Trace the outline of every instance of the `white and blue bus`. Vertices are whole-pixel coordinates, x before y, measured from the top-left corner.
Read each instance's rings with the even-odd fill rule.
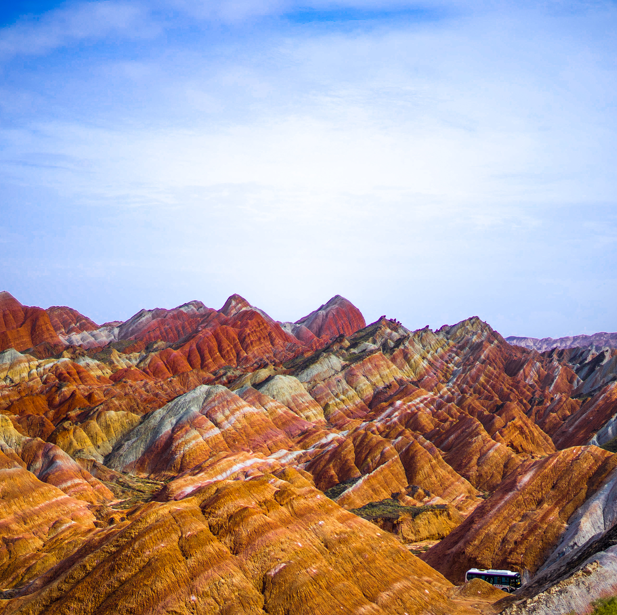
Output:
[[[521,577],[520,573],[508,570],[488,569],[490,570],[472,568],[466,572],[465,581],[469,581],[473,579],[478,578],[493,585],[499,589],[508,592],[513,592],[521,587]]]

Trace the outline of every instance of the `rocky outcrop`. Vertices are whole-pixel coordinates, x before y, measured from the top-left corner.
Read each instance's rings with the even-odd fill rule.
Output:
[[[441,540],[463,521],[462,515],[454,508],[446,505],[420,506],[401,505],[398,501],[390,499],[379,502],[372,502],[358,509],[352,511],[381,528],[395,535],[405,544],[427,541]],[[404,502],[407,498],[401,498]]]
[[[78,335],[83,332],[94,331],[100,328],[95,322],[73,309],[65,306],[52,306],[46,310],[53,328],[60,338],[64,341],[69,337],[73,335]]]
[[[489,602],[496,602],[507,597],[507,593],[502,591],[490,584],[478,578],[475,578],[470,581],[465,583],[454,590],[453,596],[477,600],[488,599]]]
[[[465,571],[473,567],[537,571],[564,531],[567,520],[595,491],[617,464],[617,457],[595,447],[576,447],[561,451],[531,464],[526,464],[502,483],[493,495],[480,506],[455,530],[445,539],[426,553],[422,558],[454,582],[460,582],[464,577]]]
[[[556,444],[560,447],[572,446],[576,443],[591,443],[599,445],[608,443],[617,436],[617,426],[614,419],[617,408],[617,381],[607,385],[595,395],[586,399],[579,409],[574,412],[569,416],[555,433],[553,437]]]
[[[404,468],[408,484],[419,487],[430,497],[432,493],[464,513],[470,513],[479,503],[478,498],[480,494],[473,486],[445,462],[439,449],[423,437],[419,435],[412,439],[405,435],[400,435],[394,444]]]
[[[133,412],[118,410],[119,411],[100,409],[93,410],[80,424],[75,424],[70,421],[65,421],[61,423],[49,434],[48,439],[75,458],[87,458],[102,462],[107,454],[111,453],[115,444],[125,435],[140,423],[141,416]]]
[[[114,496],[106,487],[78,465],[70,456],[57,446],[37,438],[31,438],[25,437],[17,431],[7,417],[0,415],[0,450],[11,459],[30,472],[40,480],[56,487],[72,497],[94,504],[99,504]]]
[[[115,526],[100,531],[86,542],[86,546],[61,565],[50,569],[10,601],[0,605],[0,613],[58,613],[65,609],[77,615],[118,612],[147,613],[290,613],[368,613],[381,614],[452,613],[452,605],[446,595],[449,582],[408,552],[400,543],[371,524],[339,508],[312,487],[294,485],[281,479],[226,480],[206,487],[191,498],[176,502],[149,505]]]
[[[43,482],[25,468],[22,460],[2,446],[0,450],[0,585],[4,588],[20,587],[77,550],[95,529],[95,518],[85,501],[71,497],[54,485]],[[3,607],[0,599],[0,613]]]
[[[505,612],[510,614],[527,613],[546,615],[558,612],[568,613],[572,611],[579,613],[590,611],[592,602],[599,598],[614,595],[617,591],[617,517],[615,504],[617,499],[617,470],[612,470],[594,495],[585,502],[568,521],[568,527],[563,533],[559,542],[531,582],[525,585],[517,595],[516,600]]]
[[[159,341],[176,342],[195,331],[203,319],[215,311],[208,308],[202,303],[198,301],[192,301],[171,310],[157,308],[153,310],[142,310],[125,322],[118,326],[117,340],[139,340],[145,342]]]
[[[260,392],[280,402],[301,418],[311,423],[324,422],[324,416],[322,407],[309,395],[298,379],[291,376],[278,375],[257,386]]]
[[[434,442],[444,453],[444,459],[455,470],[475,487],[482,490],[491,491],[498,487],[504,479],[520,466],[523,461],[511,448],[504,444],[491,438],[479,421],[473,417],[462,414],[458,420],[447,425],[447,429],[432,438]]]
[[[364,318],[359,310],[350,302],[338,294],[325,304],[310,314],[296,321],[295,325],[309,330],[312,334],[319,338],[331,339],[341,335],[349,336],[366,326]]]
[[[24,306],[6,291],[1,291],[0,296],[0,352],[10,348],[20,351],[28,349],[41,344],[48,344],[57,348],[61,348],[63,344],[53,327],[48,314],[41,308]]]
[[[529,598],[521,597],[512,604],[511,598],[500,601],[506,608],[500,611],[505,615],[553,615],[557,613],[591,613],[593,609],[592,603],[597,599],[615,595],[617,591],[617,547],[613,546],[584,562],[580,569],[566,578],[552,583],[542,591]]]
[[[251,406],[240,397],[224,387],[202,385],[147,416],[139,426],[129,432],[106,459],[106,464],[113,469],[129,471],[161,478],[170,477],[201,464],[215,454],[225,452],[255,451],[267,454],[293,447],[284,432],[276,427],[265,410]]]

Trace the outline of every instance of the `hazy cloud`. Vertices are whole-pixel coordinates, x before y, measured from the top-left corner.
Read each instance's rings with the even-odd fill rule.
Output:
[[[99,3],[68,5],[0,31],[0,55],[45,54],[65,45],[67,50],[43,62],[6,64],[3,70],[0,178],[2,257],[7,288],[25,303],[69,303],[98,320],[127,317],[142,307],[173,306],[196,297],[217,308],[231,292],[239,292],[279,319],[299,318],[338,292],[351,298],[371,319],[386,312],[412,327],[451,323],[476,313],[506,334],[561,335],[617,327],[608,306],[617,300],[616,208],[617,78],[614,8],[607,3],[475,3],[472,12],[463,3],[448,2],[442,20],[378,19],[350,27],[332,22],[301,24],[281,18],[297,9],[297,3],[281,2],[173,2],[145,4]],[[392,11],[417,6],[401,2],[315,0],[301,5],[312,10]],[[103,55],[70,45],[89,41],[106,45]],[[137,46],[128,39],[150,35]]]
[[[18,55],[41,55],[61,47],[84,41],[93,41],[102,40],[119,35],[125,37],[131,38],[154,34],[157,30],[146,18],[147,14],[139,4],[104,0],[97,2],[90,2],[70,5],[46,12],[39,17],[28,17],[0,30],[0,57],[5,59]]]

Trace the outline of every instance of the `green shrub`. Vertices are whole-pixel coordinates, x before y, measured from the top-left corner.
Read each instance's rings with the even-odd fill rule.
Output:
[[[350,487],[359,481],[361,477],[356,477],[342,482],[332,487],[324,492],[327,497],[334,500]]]
[[[600,599],[593,602],[594,610],[592,615],[617,615],[617,597],[612,597],[610,598]]]
[[[350,509],[351,512],[365,519],[370,520],[381,518],[386,519],[398,519],[403,515],[407,515],[414,519],[419,515],[428,511],[448,509],[446,505],[441,504],[418,506],[405,506],[392,499],[386,499],[381,501],[371,502],[357,509]]]
[[[604,444],[600,445],[600,448],[612,453],[616,453],[617,451],[617,438],[615,438],[610,441]]]

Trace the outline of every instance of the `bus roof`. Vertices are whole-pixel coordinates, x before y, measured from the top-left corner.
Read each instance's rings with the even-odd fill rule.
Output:
[[[508,570],[492,569],[482,569],[472,568],[467,571],[467,573],[481,573],[485,574],[508,575],[517,575],[520,573],[513,571]]]

